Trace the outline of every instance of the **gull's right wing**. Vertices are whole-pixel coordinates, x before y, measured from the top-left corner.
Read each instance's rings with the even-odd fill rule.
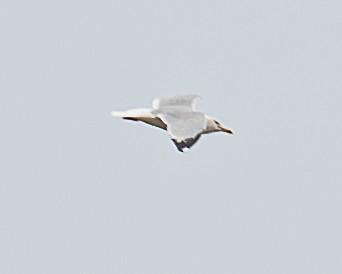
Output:
[[[180,95],[168,97],[158,98],[153,101],[152,105],[153,109],[158,110],[170,108],[177,109],[180,111],[194,111],[194,107],[196,102],[197,101],[195,100],[200,98],[200,96],[195,94],[190,94],[186,95]]]

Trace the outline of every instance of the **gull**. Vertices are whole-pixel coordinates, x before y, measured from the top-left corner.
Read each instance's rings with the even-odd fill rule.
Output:
[[[214,132],[225,132],[233,135],[233,130],[222,125],[217,119],[195,110],[195,103],[200,96],[193,94],[187,94],[185,95],[179,95],[154,99],[152,104],[152,108],[147,108],[131,109],[124,111],[112,111],[111,114],[114,117],[122,118],[127,120],[140,121],[167,131],[178,150],[178,151],[183,152],[193,146],[199,139],[202,134],[206,134]]]

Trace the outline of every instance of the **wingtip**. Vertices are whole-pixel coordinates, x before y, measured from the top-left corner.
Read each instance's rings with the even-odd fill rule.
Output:
[[[203,97],[198,94],[194,93],[190,94],[187,95],[195,99],[196,100],[201,100],[202,98]]]
[[[121,118],[123,117],[123,112],[119,111],[112,111],[111,114],[112,117],[116,117]]]

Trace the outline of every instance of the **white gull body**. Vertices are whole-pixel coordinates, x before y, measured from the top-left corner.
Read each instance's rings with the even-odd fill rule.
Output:
[[[224,126],[214,118],[197,111],[194,108],[196,100],[200,98],[198,95],[188,94],[155,99],[152,104],[152,108],[147,108],[131,109],[124,111],[113,111],[111,116],[136,121],[141,121],[153,126],[160,128],[167,131],[179,151],[183,153],[185,149],[188,149],[196,143],[202,134],[205,134],[215,132],[225,132],[230,134],[234,134],[232,130]]]

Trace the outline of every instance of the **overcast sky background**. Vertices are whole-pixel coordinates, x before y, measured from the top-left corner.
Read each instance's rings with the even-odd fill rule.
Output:
[[[342,30],[341,1],[137,1],[19,1],[3,1],[0,10],[0,120],[1,124],[0,223],[0,273],[19,273],[90,273],[203,274],[207,273],[262,274],[342,274],[342,147],[341,143],[342,133]],[[149,107],[155,97],[189,92],[201,94],[197,109],[215,117],[237,133],[232,136],[220,133],[205,136],[186,154],[179,153],[165,132],[139,123],[112,119],[110,111],[138,107]]]

